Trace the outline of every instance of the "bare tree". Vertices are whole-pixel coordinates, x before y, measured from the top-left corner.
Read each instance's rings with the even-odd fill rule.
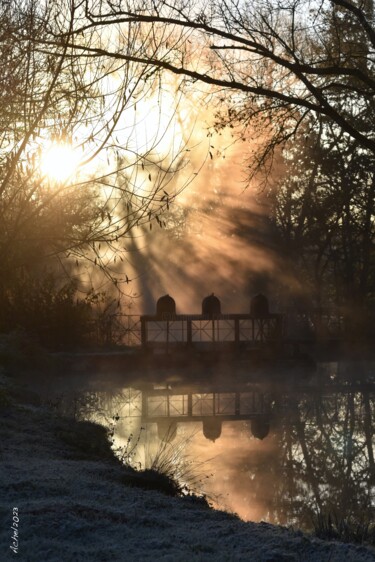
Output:
[[[186,147],[177,140],[169,150],[162,151],[161,146],[165,130],[173,121],[173,112],[169,112],[167,121],[163,115],[164,108],[157,105],[157,95],[162,84],[151,68],[131,61],[110,59],[104,52],[92,58],[92,50],[98,51],[104,41],[126,51],[137,51],[137,46],[152,43],[153,37],[134,27],[126,33],[121,28],[99,33],[95,29],[81,30],[86,18],[83,2],[74,0],[47,2],[9,0],[3,4],[0,13],[1,72],[0,85],[1,108],[0,161],[0,280],[4,292],[21,269],[35,270],[39,264],[62,262],[69,271],[82,260],[88,261],[117,283],[129,280],[125,273],[112,265],[126,253],[124,240],[131,230],[142,224],[162,223],[162,214],[183,186],[175,183],[175,174],[186,165]],[[52,143],[69,146],[79,157],[78,169],[69,177],[62,180],[52,180],[43,172],[42,157]],[[151,104],[155,106],[152,123],[145,123]],[[138,139],[142,130],[150,132],[146,138]],[[143,108],[141,115],[137,109],[140,104]],[[184,182],[190,181],[185,173]]]
[[[323,0],[320,4],[309,0],[292,0],[288,2],[226,0],[199,2],[188,0],[173,2],[158,0],[151,3],[138,0],[86,2],[86,22],[81,29],[110,29],[113,25],[132,26],[137,24],[146,33],[153,33],[157,43],[145,43],[135,51],[130,52],[123,49],[112,49],[109,44],[91,48],[92,53],[104,53],[116,60],[135,60],[147,66],[166,70],[181,76],[185,83],[205,83],[210,85],[217,94],[217,124],[241,125],[241,135],[248,126],[260,130],[257,149],[251,156],[250,169],[260,168],[273,154],[275,147],[295,134],[304,120],[311,114],[318,114],[327,118],[365,149],[375,153],[374,131],[363,126],[363,120],[372,119],[374,110],[372,101],[375,89],[374,62],[375,33],[371,1]]]

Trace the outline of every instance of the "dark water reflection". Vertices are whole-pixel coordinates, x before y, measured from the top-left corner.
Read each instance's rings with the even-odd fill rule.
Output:
[[[292,524],[305,529],[311,528],[312,515],[319,510],[329,510],[345,516],[355,516],[358,520],[375,514],[375,467],[374,456],[375,370],[372,364],[355,364],[333,363],[319,365],[317,372],[312,378],[303,381],[297,376],[269,380],[266,373],[255,381],[194,380],[194,384],[187,384],[186,380],[174,374],[159,378],[158,383],[133,380],[129,383],[93,381],[91,390],[68,396],[64,406],[77,417],[109,423],[114,415],[120,416],[116,426],[116,445],[129,450],[139,440],[132,454],[132,462],[142,467],[148,464],[169,428],[168,437],[173,447],[185,440],[185,454],[199,464],[199,471],[211,476],[200,483],[204,491],[217,499],[217,505],[236,512],[245,520],[264,521],[286,525]]]

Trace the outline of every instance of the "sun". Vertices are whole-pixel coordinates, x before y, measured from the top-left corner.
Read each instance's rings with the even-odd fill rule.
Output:
[[[64,143],[59,143],[55,142],[50,145],[43,153],[41,160],[41,168],[42,174],[49,178],[49,179],[58,183],[63,183],[70,179],[77,171],[79,163],[78,155],[71,145]]]

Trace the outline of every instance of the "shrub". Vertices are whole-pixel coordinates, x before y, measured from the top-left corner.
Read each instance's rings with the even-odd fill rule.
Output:
[[[72,280],[62,285],[53,274],[47,274],[41,278],[37,278],[24,275],[20,277],[10,290],[0,295],[0,329],[3,333],[18,332],[23,332],[27,334],[32,334],[38,343],[49,348],[58,348],[73,347],[85,343],[91,329],[91,305],[85,300],[76,299],[76,286]]]
[[[175,432],[174,428],[170,427],[156,451],[146,456],[146,466],[142,469],[141,465],[135,462],[136,452],[140,444],[142,428],[136,439],[132,434],[123,448],[116,449],[116,454],[125,465],[137,470],[131,479],[127,479],[127,482],[148,489],[156,489],[168,495],[188,498],[208,507],[208,497],[204,491],[204,480],[210,477],[201,470],[205,463],[190,459],[186,453],[186,449],[194,435],[179,438],[171,444]],[[113,419],[117,421],[118,415]]]

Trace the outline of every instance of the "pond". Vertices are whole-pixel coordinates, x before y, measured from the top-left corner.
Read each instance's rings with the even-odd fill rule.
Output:
[[[290,374],[278,376],[258,372],[256,376],[238,376],[228,367],[216,376],[211,368],[195,369],[194,376],[185,369],[161,369],[149,372],[145,380],[137,373],[112,377],[110,372],[97,373],[73,391],[71,386],[78,377],[67,377],[54,384],[55,399],[63,410],[77,418],[96,421],[114,429],[114,446],[120,455],[134,466],[141,468],[150,467],[155,457],[169,465],[184,484],[197,493],[205,493],[215,507],[234,512],[247,521],[265,521],[310,530],[314,515],[319,511],[334,513],[361,521],[372,518],[375,512],[374,422],[375,410],[375,364],[364,361],[319,363],[315,372],[308,376],[297,370]]]

